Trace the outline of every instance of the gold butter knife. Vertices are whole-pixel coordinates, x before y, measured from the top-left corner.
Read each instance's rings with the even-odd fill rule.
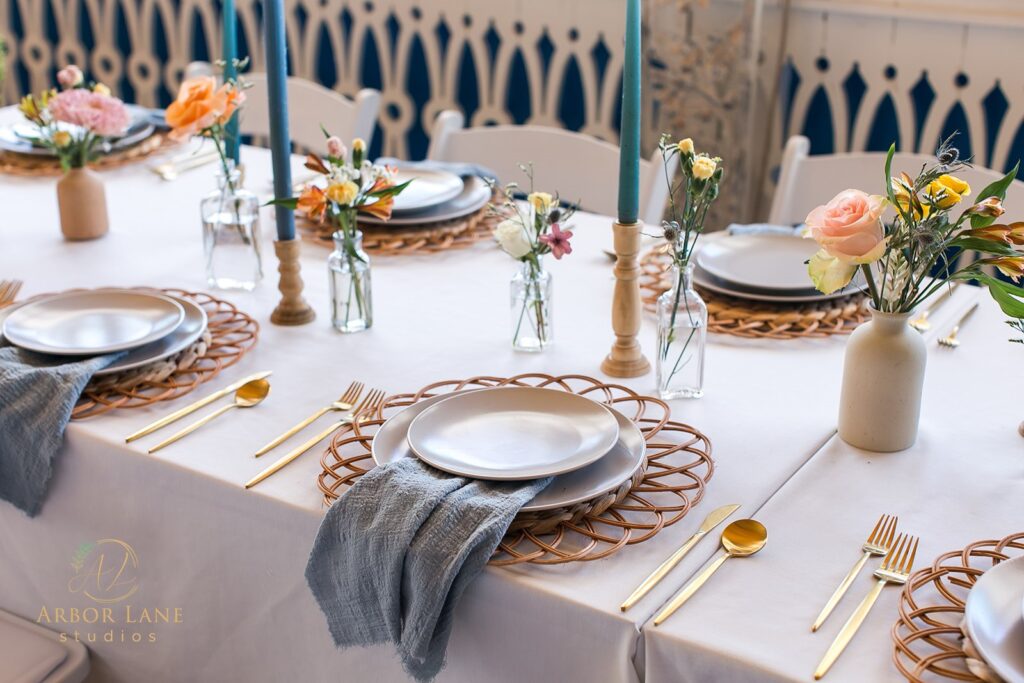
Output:
[[[126,437],[125,442],[129,443],[160,429],[190,414],[235,391],[244,385],[250,382],[267,378],[271,375],[273,371],[264,371],[243,378],[214,393],[209,395],[150,424]]]
[[[740,504],[730,504],[718,508],[709,513],[702,523],[698,531],[694,534],[674,553],[640,584],[637,588],[620,606],[621,611],[626,611],[642,598],[670,572],[702,538],[740,508]]]

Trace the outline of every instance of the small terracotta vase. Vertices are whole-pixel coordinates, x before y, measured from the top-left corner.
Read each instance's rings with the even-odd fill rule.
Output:
[[[101,237],[107,233],[109,225],[104,186],[98,174],[87,168],[72,168],[57,182],[57,195],[62,233],[67,240],[74,241],[89,240]]]
[[[922,336],[907,324],[913,312],[896,314],[880,312],[871,308],[872,320],[859,326],[851,336],[846,349],[840,407],[838,433],[845,442],[861,449],[878,452],[893,452],[907,449],[914,444],[917,435],[927,354]]]

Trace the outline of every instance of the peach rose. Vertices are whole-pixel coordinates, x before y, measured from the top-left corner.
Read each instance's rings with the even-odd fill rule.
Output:
[[[859,190],[849,189],[840,193],[827,204],[816,208],[810,212],[805,221],[809,234],[831,257],[853,264],[866,264],[879,259],[885,251],[885,241],[880,217],[885,207],[885,200],[880,196],[867,194]]]
[[[172,129],[170,136],[174,139],[183,139],[203,134],[214,125],[226,123],[244,99],[244,94],[227,83],[218,88],[215,78],[210,75],[187,80],[182,85],[177,98],[167,109],[165,116],[167,123]]]

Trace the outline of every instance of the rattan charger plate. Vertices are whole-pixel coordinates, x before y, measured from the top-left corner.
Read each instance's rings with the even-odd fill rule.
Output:
[[[981,661],[962,631],[962,622],[968,593],[983,573],[1000,562],[1024,553],[1024,531],[996,540],[984,540],[973,543],[961,550],[946,553],[938,557],[931,566],[915,572],[903,587],[899,603],[900,617],[892,629],[894,664],[908,680],[918,683],[947,679],[962,681],[999,681],[998,677]]]
[[[126,149],[99,157],[89,164],[89,168],[101,170],[115,168],[140,161],[153,155],[162,153],[181,144],[164,135],[157,133]],[[0,151],[0,173],[14,175],[35,177],[48,176],[61,176],[64,172],[57,160],[52,157],[31,155]]]
[[[87,386],[72,413],[72,420],[96,416],[115,409],[144,407],[158,402],[173,400],[190,392],[200,385],[213,379],[222,370],[238,362],[255,344],[258,338],[259,323],[230,303],[205,293],[197,293],[174,289],[163,289],[166,294],[189,298],[205,310],[208,320],[207,332],[190,346],[172,357],[160,360],[146,366],[111,375],[96,378]]]
[[[714,471],[710,441],[699,430],[671,419],[669,406],[658,399],[639,395],[626,387],[579,375],[526,374],[507,378],[485,376],[437,382],[412,393],[389,396],[375,415],[350,431],[336,434],[321,460],[323,470],[317,481],[329,505],[362,475],[374,467],[370,449],[374,434],[387,417],[421,400],[441,394],[475,388],[502,386],[543,387],[573,392],[611,405],[639,425],[647,443],[646,465],[640,473],[611,492],[568,508],[519,515],[491,559],[491,565],[528,564],[555,564],[604,558],[630,545],[646,541],[666,527],[678,522],[702,499],[706,485]]]
[[[506,217],[492,211],[488,205],[468,216],[448,221],[428,223],[421,226],[407,227],[392,227],[364,224],[359,226],[363,234],[363,247],[370,254],[387,256],[396,255],[429,254],[468,247],[486,239],[491,239],[494,227]],[[304,238],[312,242],[329,247],[333,245],[332,235],[335,229],[330,225],[316,223],[297,215],[297,225]]]
[[[867,297],[861,294],[818,303],[780,304],[747,300],[727,296],[697,288],[707,305],[709,316],[708,328],[710,332],[748,338],[790,339],[817,338],[849,334],[860,324],[870,319]],[[658,297],[673,286],[670,281],[671,259],[659,246],[644,253],[640,259],[641,274],[639,283],[645,308],[653,312]]]

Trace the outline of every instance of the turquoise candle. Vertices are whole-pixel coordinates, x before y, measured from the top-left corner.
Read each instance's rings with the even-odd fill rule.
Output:
[[[237,15],[235,5],[235,0],[223,0],[222,11],[222,58],[225,63],[224,72],[225,79],[231,79],[237,77],[237,71],[233,62],[237,59]],[[226,138],[226,150],[229,156],[238,164],[240,160],[239,115],[236,111],[228,123]]]
[[[266,56],[266,66],[269,106],[269,127],[275,199],[283,199],[292,196],[292,186],[290,161],[291,147],[289,135],[287,93],[287,59],[283,0],[263,0]],[[295,239],[294,215],[291,209],[279,205],[275,207],[278,241]]]
[[[627,0],[627,10],[625,36],[625,50],[623,76],[622,114],[620,140],[620,161],[618,211],[618,221],[623,224],[637,223],[639,208],[639,179],[641,112],[641,0]]]

